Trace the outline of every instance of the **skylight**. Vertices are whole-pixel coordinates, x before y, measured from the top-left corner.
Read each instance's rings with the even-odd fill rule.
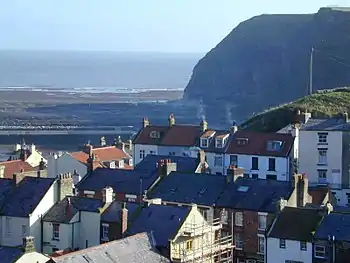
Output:
[[[249,187],[247,186],[239,186],[237,190],[240,192],[247,192],[249,189]]]

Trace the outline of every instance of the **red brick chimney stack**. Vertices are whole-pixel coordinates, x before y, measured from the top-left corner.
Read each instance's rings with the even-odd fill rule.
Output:
[[[128,211],[126,207],[126,203],[123,203],[122,205],[122,209],[120,211],[120,224],[121,230],[120,228],[121,233],[121,237],[124,237],[126,233],[128,226]]]

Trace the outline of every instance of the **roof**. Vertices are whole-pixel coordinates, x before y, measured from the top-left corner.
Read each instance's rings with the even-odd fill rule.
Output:
[[[216,204],[218,207],[238,209],[241,210],[248,210],[262,212],[267,212],[272,213],[276,211],[276,202],[281,198],[288,200],[293,191],[293,188],[290,182],[271,180],[258,179],[244,178],[238,178],[235,182],[231,182],[226,188],[218,200]]]
[[[5,166],[4,178],[8,178],[11,179],[13,178],[13,174],[23,172],[36,171],[37,169],[31,166],[26,162],[22,160],[14,160],[10,161],[0,162],[0,166]]]
[[[311,118],[313,119],[309,119],[306,123],[302,125],[301,130],[308,131],[350,131],[350,122],[345,122],[344,118],[335,118],[319,119],[315,119]]]
[[[144,232],[148,232],[152,231],[154,236],[156,245],[159,246],[168,247],[169,243],[169,239],[173,238],[176,234],[191,210],[191,207],[168,206],[158,205],[150,205],[150,206],[143,208],[135,220],[131,223],[131,227],[128,229],[128,233],[133,234]]]
[[[201,135],[201,130],[200,126],[190,125],[174,125],[170,127],[168,126],[149,126],[142,128],[139,132],[135,137],[133,141],[134,144],[159,145],[170,146],[193,146],[197,144],[199,136]],[[152,138],[151,133],[155,132],[159,133],[159,138]]]
[[[293,207],[285,207],[278,215],[275,220],[269,232],[268,237],[286,239],[290,240],[303,241],[311,242],[315,231],[319,223],[323,217],[318,209],[295,208]]]
[[[185,157],[170,156],[154,155],[147,155],[143,160],[134,167],[134,169],[139,171],[143,170],[147,170],[151,171],[157,169],[157,165],[160,160],[164,160],[165,159],[170,160],[174,163],[176,163],[177,168],[176,166],[177,171],[182,172],[195,172],[199,164],[198,160],[197,158]]]
[[[328,236],[335,236],[336,241],[337,240],[350,242],[350,214],[348,213],[339,213],[333,212],[326,216],[318,227],[314,236],[317,239],[327,239],[328,241]]]
[[[99,199],[89,198],[85,197],[71,196],[67,196],[61,201],[54,205],[46,214],[43,218],[43,221],[51,222],[64,223],[69,223],[76,213],[80,211],[92,212],[99,213],[99,208],[103,208],[103,201]],[[70,202],[70,207],[68,202],[68,201]]]
[[[294,138],[291,134],[277,133],[263,133],[248,131],[237,131],[233,136],[227,148],[226,153],[231,154],[256,155],[268,156],[277,157],[284,157],[288,156],[293,146],[294,142]],[[268,143],[271,141],[278,141],[282,142],[280,150],[274,150],[268,149]],[[241,144],[239,142],[245,139],[245,143]]]
[[[6,179],[0,178],[0,208],[6,200],[6,198],[9,194],[14,188],[14,181],[11,179]]]
[[[41,201],[44,196],[53,184],[55,180],[54,178],[30,177],[25,177],[22,181],[18,183],[15,190],[9,195],[6,197],[4,205],[1,212],[3,216],[22,217],[27,217],[31,214]]]
[[[142,179],[142,193],[150,187],[155,181],[158,177],[157,171],[148,171],[128,170],[118,169],[100,168],[96,168],[92,173],[88,174],[78,183],[76,187],[78,190],[82,190],[99,191],[108,186],[113,188],[114,192],[131,194],[140,195],[140,185]]]
[[[52,259],[57,263],[84,263],[88,262],[93,263],[124,263],[128,262],[137,263],[145,263],[170,262],[170,261],[156,252],[155,252],[152,233],[141,233],[136,235],[119,240],[105,243],[101,245],[81,250]]]
[[[101,220],[102,222],[111,223],[119,223],[120,221],[120,215],[119,213],[122,208],[122,203],[116,200],[114,200],[104,211],[101,215]],[[128,220],[132,220],[132,215],[134,215],[136,211],[140,208],[140,204],[138,203],[125,203],[126,207],[128,211]]]
[[[21,257],[24,253],[22,249],[17,247],[14,247],[0,246],[0,257],[2,262],[16,262],[17,259]]]
[[[193,173],[189,174],[177,172],[171,172],[168,176],[164,177],[147,196],[150,198],[160,198],[164,201],[189,204],[194,203],[198,205],[208,206],[212,206],[216,201],[225,187],[226,185],[226,178],[221,175],[214,175]]]
[[[92,150],[93,154],[95,154],[100,161],[101,162],[114,161],[119,160],[130,159],[131,157],[120,149],[114,146],[106,146],[108,147],[94,148]],[[78,151],[80,152],[73,152],[69,154],[79,161],[87,165],[87,161],[89,157],[89,155],[83,151]],[[124,164],[125,169],[130,169],[132,168],[129,164]]]
[[[311,187],[309,186],[308,192],[309,194],[312,198],[312,204],[317,205],[321,205],[325,203],[326,202],[324,202],[329,192],[329,190],[328,186],[323,186]],[[326,201],[328,201],[327,199]]]

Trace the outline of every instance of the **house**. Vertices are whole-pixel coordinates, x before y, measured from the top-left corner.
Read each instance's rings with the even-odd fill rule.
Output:
[[[267,240],[266,257],[266,262],[272,263],[287,262],[296,262],[313,263],[313,237],[316,230],[323,217],[329,214],[332,209],[332,205],[327,205],[322,209],[297,208],[291,207],[284,207],[280,213],[276,217],[266,235]]]
[[[350,203],[350,174],[349,170],[350,160],[350,150],[349,146],[350,138],[350,124],[347,113],[344,113],[343,116],[324,119],[311,118],[311,114],[298,111],[297,115],[300,120],[299,141],[299,152],[298,171],[302,173],[307,173],[309,178],[310,184],[317,185],[330,185],[335,196],[340,205],[346,205]]]
[[[24,237],[23,240],[23,245],[20,247],[14,247],[0,246],[0,256],[1,262],[12,263],[29,263],[33,262],[38,263],[46,263],[50,258],[46,256],[35,251],[34,241],[34,237]]]
[[[41,233],[41,218],[53,205],[57,201],[56,183],[55,179],[47,178],[26,177],[22,178],[14,178],[13,189],[9,191],[3,201],[3,205],[1,209],[1,226],[2,224],[0,244],[3,246],[18,246],[22,244],[22,238],[29,235],[35,237],[35,245],[36,251],[41,251]]]
[[[20,159],[16,160],[15,160],[0,162],[0,178],[12,178],[15,173],[24,173],[31,174],[35,175],[39,169],[37,167],[33,167],[25,161]]]
[[[335,262],[336,263],[345,263],[349,262],[350,254],[350,236],[349,238],[350,228],[349,224],[350,220],[350,215],[348,212],[344,213],[337,212],[333,212],[324,218],[318,227],[314,236],[313,261],[315,263]]]
[[[170,263],[170,260],[160,255],[156,250],[154,246],[154,238],[152,233],[142,233],[122,239],[102,244],[98,246],[92,247],[74,252],[53,258],[46,263],[74,263],[78,262],[101,263],[123,263],[127,262],[140,263]]]
[[[24,159],[24,161],[28,163],[31,167],[35,167],[39,166],[41,161],[43,161],[46,166],[47,161],[42,154],[42,153],[37,150],[35,144],[27,145],[24,140],[23,140],[21,144],[16,144],[14,148],[14,154],[10,156],[9,161],[13,160]]]
[[[100,244],[100,210],[104,205],[103,200],[83,197],[71,196],[66,196],[63,200],[54,205],[42,218],[43,230],[43,252],[49,254],[56,252],[56,251],[70,249],[71,251],[94,246]]]
[[[133,169],[132,159],[130,155],[115,146],[107,146],[96,148],[89,144],[85,145],[85,146],[83,151],[68,153],[64,153],[60,156],[56,154],[50,154],[48,158],[48,173],[49,177],[56,177],[57,174],[64,173],[73,173],[77,176],[74,177],[74,184],[76,185],[86,174],[89,171],[99,167],[104,167],[112,169]]]
[[[112,187],[114,192],[114,197],[117,201],[128,202],[141,202],[143,198],[144,193],[152,189],[161,179],[172,171],[176,171],[177,167],[176,163],[172,163],[171,160],[161,160],[156,167],[151,170],[145,169],[124,170],[120,169],[98,168],[88,175],[76,186],[80,196],[100,198],[102,197],[101,191],[106,187]]]

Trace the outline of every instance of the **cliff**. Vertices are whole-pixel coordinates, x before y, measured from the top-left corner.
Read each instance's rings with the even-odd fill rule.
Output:
[[[241,128],[249,130],[268,132],[276,132],[294,121],[296,112],[298,109],[302,111],[306,110],[312,114],[312,117],[319,118],[328,117],[332,117],[343,114],[345,112],[350,112],[350,88],[340,88],[338,89],[318,91],[310,96],[303,97],[293,102],[269,109],[252,117],[241,125]]]
[[[335,8],[322,8],[318,13],[302,15],[263,15],[252,18],[240,24],[220,43],[200,60],[193,70],[192,76],[185,90],[184,98],[191,100],[201,100],[204,106],[204,114],[208,120],[218,121],[219,115],[222,123],[235,120],[242,121],[256,112],[306,96],[308,91],[310,55],[312,47],[314,47],[313,90],[328,89],[339,87],[350,86],[350,27],[350,13],[347,9]]]

